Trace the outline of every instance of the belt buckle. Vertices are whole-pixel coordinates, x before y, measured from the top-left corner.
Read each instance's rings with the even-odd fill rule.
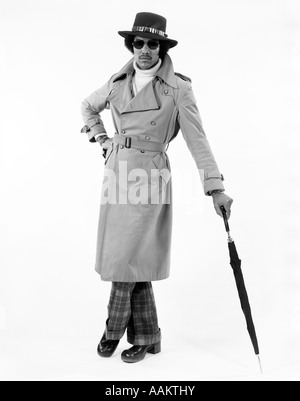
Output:
[[[125,146],[126,148],[130,148],[131,146],[131,138],[130,137],[126,137],[125,140]]]

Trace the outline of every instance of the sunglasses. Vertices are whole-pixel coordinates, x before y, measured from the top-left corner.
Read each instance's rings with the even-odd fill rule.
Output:
[[[140,50],[141,49],[143,48],[145,43],[146,43],[150,50],[155,50],[159,47],[160,43],[154,40],[150,40],[147,42],[146,42],[143,40],[137,40],[132,43],[132,44],[135,48]]]

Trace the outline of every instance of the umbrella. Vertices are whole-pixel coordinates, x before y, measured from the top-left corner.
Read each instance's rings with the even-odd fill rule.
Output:
[[[251,309],[244,280],[243,275],[241,268],[241,261],[239,258],[234,241],[233,240],[230,235],[230,231],[225,208],[224,206],[221,206],[221,210],[223,215],[226,231],[228,235],[228,243],[230,258],[230,263],[233,270],[236,283],[241,304],[242,309],[246,319],[247,327],[252,343],[256,355],[257,355],[260,367],[261,372],[262,374],[262,367],[259,354],[259,348],[255,328],[252,317]]]

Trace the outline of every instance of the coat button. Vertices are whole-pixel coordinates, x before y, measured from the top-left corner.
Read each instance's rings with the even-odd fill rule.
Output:
[[[120,148],[123,149],[124,147],[124,145],[121,145]]]
[[[139,152],[144,153],[145,153],[145,150],[142,150]]]
[[[125,134],[126,132],[126,130],[124,130],[123,129],[122,134]]]
[[[156,125],[156,123],[157,122],[153,121],[152,120],[151,125],[155,126],[153,125]]]
[[[145,137],[146,140],[150,140],[150,137],[148,136]]]
[[[165,90],[164,93],[165,94],[167,95],[169,92],[168,90]]]

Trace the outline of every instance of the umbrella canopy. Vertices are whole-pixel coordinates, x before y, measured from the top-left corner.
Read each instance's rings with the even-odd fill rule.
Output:
[[[222,205],[221,209],[225,225],[226,231],[228,235],[228,245],[230,257],[230,264],[233,270],[237,288],[242,309],[246,319],[247,327],[251,340],[255,353],[259,357],[259,348],[255,328],[252,317],[251,309],[247,292],[245,284],[241,267],[241,261],[239,258],[234,241],[233,240],[230,235],[230,231],[225,208]],[[261,363],[260,366],[261,369]]]

